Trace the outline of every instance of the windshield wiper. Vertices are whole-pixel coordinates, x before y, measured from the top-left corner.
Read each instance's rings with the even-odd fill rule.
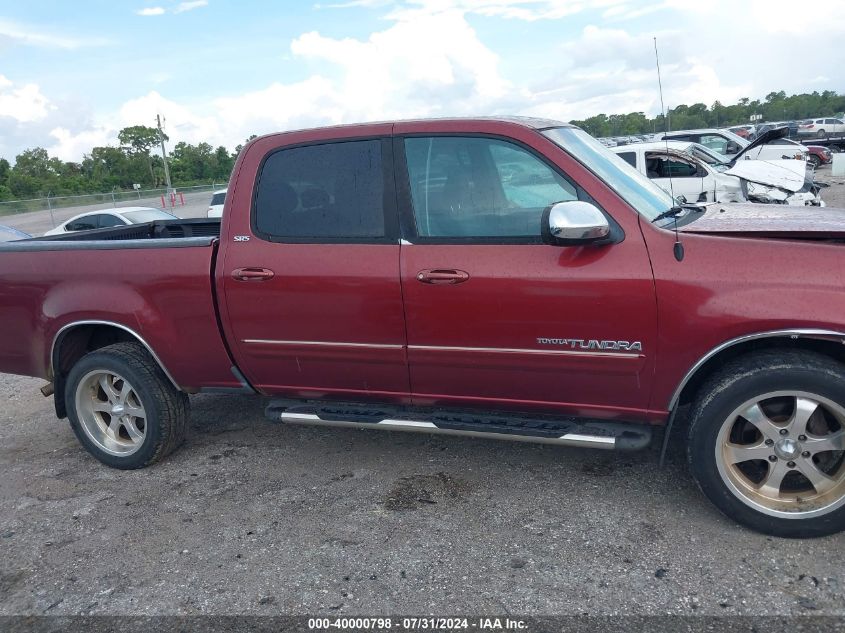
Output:
[[[695,204],[683,204],[674,206],[659,214],[650,221],[653,223],[666,218],[675,217],[686,211],[703,213],[706,210]]]
[[[684,207],[680,206],[674,206],[659,214],[650,221],[653,223],[666,218],[675,217],[680,214],[684,212]]]

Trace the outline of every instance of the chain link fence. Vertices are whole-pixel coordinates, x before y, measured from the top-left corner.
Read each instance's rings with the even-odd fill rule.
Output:
[[[116,208],[119,204],[141,201],[156,201],[156,205],[147,206],[161,206],[161,196],[164,196],[166,204],[170,204],[168,191],[165,187],[156,189],[134,190],[129,191],[121,190],[103,193],[79,195],[53,196],[23,200],[17,200],[0,202],[0,216],[5,216],[36,211],[51,211],[62,208],[97,205],[110,205]],[[178,194],[185,194],[209,192],[227,187],[225,183],[210,183],[212,184],[186,187],[178,187],[173,190]]]

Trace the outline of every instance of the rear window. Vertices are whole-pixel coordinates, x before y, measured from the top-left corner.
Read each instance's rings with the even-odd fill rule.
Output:
[[[339,142],[278,150],[266,159],[260,173],[254,211],[254,221],[257,234],[268,239],[356,240],[385,237],[384,202],[384,185],[381,140],[373,140]]]
[[[165,212],[153,209],[149,209],[147,210],[142,210],[126,212],[122,213],[122,215],[134,224],[149,222],[159,220],[169,220],[178,219],[174,216]]]
[[[211,200],[210,205],[214,206],[219,205],[223,205],[225,201],[226,192],[222,193],[218,193],[214,194]]]

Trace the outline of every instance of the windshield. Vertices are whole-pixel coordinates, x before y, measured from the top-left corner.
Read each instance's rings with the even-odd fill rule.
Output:
[[[165,212],[153,209],[125,212],[121,214],[133,224],[149,222],[157,220],[170,220],[177,219],[176,217]]]
[[[674,206],[674,202],[671,196],[652,182],[624,160],[606,148],[590,135],[578,128],[554,128],[541,132],[599,177],[639,213],[647,219],[652,220],[658,215]]]
[[[729,165],[724,156],[719,154],[708,148],[698,143],[691,143],[688,150],[693,156],[708,164],[717,171],[722,172],[729,169]]]

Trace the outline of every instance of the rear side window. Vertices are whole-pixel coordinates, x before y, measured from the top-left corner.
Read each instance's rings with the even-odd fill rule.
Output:
[[[260,173],[254,209],[254,222],[257,235],[271,239],[275,238],[314,239],[358,239],[385,237],[384,192],[385,188],[381,144],[380,139],[331,143],[278,150],[266,159]]]
[[[636,156],[635,152],[621,152],[616,154],[625,161],[632,166],[636,168],[637,167],[636,160]]]

